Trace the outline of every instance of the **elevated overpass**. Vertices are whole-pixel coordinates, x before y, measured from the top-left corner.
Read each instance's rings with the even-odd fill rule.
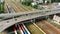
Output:
[[[46,10],[42,10],[30,11],[26,12],[28,11],[24,12],[16,13],[12,13],[8,14],[10,13],[6,14],[0,14],[0,18],[3,18],[4,19],[16,16],[20,16],[20,17],[7,20],[3,21],[0,22],[0,32],[1,32],[7,28],[11,26],[12,26],[12,25],[25,20],[33,19],[38,17],[50,15],[60,13],[60,9],[48,9]]]
[[[57,9],[52,9],[40,10],[28,11],[17,13],[13,12],[15,13],[12,13],[0,14],[0,18],[7,19],[5,18],[10,18],[16,16],[21,16],[33,14],[38,14],[43,15],[41,14],[45,14],[49,15],[46,13],[52,13],[53,14],[60,13],[59,10],[60,12],[60,8],[55,8]]]

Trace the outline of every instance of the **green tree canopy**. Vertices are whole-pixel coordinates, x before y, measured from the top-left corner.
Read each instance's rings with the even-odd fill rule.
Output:
[[[53,2],[60,2],[60,0],[50,0]]]
[[[24,2],[22,2],[22,4],[27,5],[31,5],[31,2],[34,0],[24,0]]]

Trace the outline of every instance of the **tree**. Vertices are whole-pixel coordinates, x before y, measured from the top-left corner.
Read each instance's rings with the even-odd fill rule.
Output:
[[[6,2],[1,2],[0,5],[0,13],[4,13],[4,3]]]
[[[43,3],[45,3],[45,0],[43,0]]]
[[[53,2],[60,2],[60,0],[51,0],[53,4]]]
[[[31,5],[31,2],[34,0],[23,0],[22,4],[27,5]]]

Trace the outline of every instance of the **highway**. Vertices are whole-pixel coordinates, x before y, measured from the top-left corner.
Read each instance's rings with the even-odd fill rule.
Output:
[[[53,9],[49,10],[51,9],[47,10],[41,10],[29,11],[16,13],[4,14],[0,14],[0,19],[1,17],[5,18],[9,18],[15,16],[26,15],[27,13],[27,16],[33,14],[31,15],[37,14],[38,17],[38,15],[43,16],[50,15],[60,13],[60,10],[58,9],[54,10],[56,9],[51,10]],[[57,12],[56,13],[56,11],[57,11]]]
[[[17,7],[23,11],[29,11],[23,7],[22,6],[19,6],[19,4],[17,4],[17,3],[12,1],[16,6]],[[13,13],[15,12],[14,9],[12,8],[12,6],[9,6],[9,4],[6,3],[7,8],[8,7],[9,13]],[[13,31],[17,34],[16,30]],[[24,29],[23,32],[26,33]],[[21,26],[22,29],[22,26]],[[35,27],[36,28],[36,27]],[[3,28],[4,29],[4,28]],[[38,29],[37,29],[38,30]],[[37,32],[37,31],[36,31]],[[38,32],[39,32],[39,31]],[[41,34],[42,34],[42,33]]]
[[[10,18],[11,17],[17,16],[20,15],[22,13],[23,15],[24,13],[26,14],[29,13],[29,12],[32,13],[32,14],[36,12],[38,14],[37,12],[39,11],[39,12],[41,12],[43,15],[44,13],[42,13],[41,11],[45,12],[46,15],[46,12],[45,12],[46,10],[41,10],[41,11],[37,10],[36,11],[29,11],[27,9],[22,6],[17,2],[15,0],[5,0],[5,2],[7,2],[11,7],[10,7],[11,9],[9,10],[9,13],[11,11],[11,12],[21,12],[21,13],[14,13],[14,14],[1,14],[0,17],[3,17],[4,18],[5,17],[5,18]],[[49,16],[49,14],[53,13],[54,14],[54,13],[57,13],[57,12],[60,13],[59,11],[60,11],[60,9],[51,9],[51,10],[49,10],[47,9],[47,11],[51,11],[51,12],[49,12],[49,13],[47,12]],[[13,9],[15,9],[13,10]],[[56,12],[56,11],[58,11]],[[20,8],[19,8],[20,7]],[[24,12],[23,12],[24,11]]]
[[[52,15],[53,14],[60,13],[60,8],[56,9],[57,8],[53,9],[42,10],[30,11],[26,8],[22,6],[17,2],[14,0],[5,0],[6,2],[5,7],[6,5],[6,11],[7,11],[9,12],[6,14],[0,14],[0,17],[4,19],[17,16],[21,16],[20,17],[7,20],[3,21],[0,22],[0,32],[1,32],[7,28],[19,22],[27,20],[32,19],[43,16]],[[51,24],[44,20],[36,23],[46,34],[60,34],[60,29],[57,28]],[[41,34],[45,34],[43,32],[38,29],[35,25],[32,24],[34,23],[26,23],[28,24],[24,24],[27,28],[32,34],[38,34],[36,33]],[[20,24],[19,23],[18,28],[21,34],[22,31],[22,34],[25,33],[23,34],[28,34],[28,33],[22,24]],[[17,32],[16,28],[11,29],[14,30],[14,33],[17,34]],[[7,10],[7,9],[8,9],[9,10]],[[56,13],[56,11],[57,11],[57,12]],[[16,14],[16,12],[17,12],[17,13]]]
[[[50,12],[43,13],[44,14],[40,13],[37,11],[38,13],[35,13],[35,14],[30,14],[26,16],[26,15],[21,16],[19,18],[11,19],[10,20],[5,20],[5,21],[0,22],[1,25],[3,25],[3,26],[0,26],[0,31],[2,31],[8,27],[12,26],[12,25],[25,20],[29,20],[29,19],[32,19],[38,17],[49,15],[55,13],[55,11],[54,12],[51,12],[51,13]],[[8,16],[10,17],[11,16],[14,14],[14,15],[17,15],[18,13],[17,14],[15,14],[14,13],[11,15],[11,14],[9,15]],[[6,17],[5,18],[7,18],[7,16],[5,15]],[[22,14],[22,13],[19,13],[19,14]],[[17,21],[14,20],[17,19]],[[6,22],[9,21],[9,23]],[[34,11],[33,13],[36,12]],[[1,29],[2,27],[3,29]],[[9,25],[7,26],[7,25]],[[60,11],[59,12],[60,12]],[[26,12],[27,13],[27,12]],[[56,13],[57,13],[57,12]],[[50,13],[50,14],[49,13]],[[1,15],[0,15],[1,16]],[[12,22],[13,22],[13,23]],[[5,23],[5,24],[4,23]],[[12,24],[11,24],[12,23]],[[5,27],[6,26],[6,27]]]
[[[20,8],[17,6],[15,5],[19,5],[14,2],[9,0],[5,0],[5,5],[7,9],[6,10],[8,9],[9,12],[7,13],[15,13],[14,8],[14,6],[16,10],[17,8],[15,7],[18,7],[18,9]],[[24,9],[24,11],[27,11],[25,8]],[[23,8],[22,6],[19,7]],[[19,11],[21,10],[17,10]],[[23,9],[22,8],[22,10],[23,10]]]
[[[47,34],[60,34],[60,29],[57,28],[45,20],[42,20],[42,21],[35,23]]]

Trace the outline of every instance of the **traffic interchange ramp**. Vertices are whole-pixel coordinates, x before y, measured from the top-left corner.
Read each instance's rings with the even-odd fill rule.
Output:
[[[3,19],[10,18],[16,16],[20,16],[20,17],[7,20],[3,21],[0,22],[0,32],[1,32],[7,28],[19,22],[26,20],[33,19],[38,17],[50,15],[58,13],[60,13],[60,9],[50,9],[46,10],[42,10],[30,11],[26,12],[14,13],[2,14],[0,14],[0,18],[5,18]],[[56,11],[57,11],[57,12],[56,13]]]

